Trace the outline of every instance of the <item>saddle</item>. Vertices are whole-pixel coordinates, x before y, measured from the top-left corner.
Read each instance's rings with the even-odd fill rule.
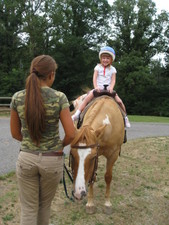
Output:
[[[96,98],[100,98],[106,95],[107,96],[114,98],[116,95],[116,91],[113,91],[113,93],[111,93],[106,90],[101,90],[99,93],[97,90],[93,90],[93,93],[94,97],[91,102],[90,101],[80,115],[77,125],[78,130],[81,126],[83,121],[83,119],[86,113],[89,108],[93,103],[96,99]]]
[[[116,91],[114,91],[111,93],[105,90],[101,90],[99,93],[98,91],[94,89],[93,92],[94,97],[99,97],[103,95],[105,95],[109,96],[113,98],[115,98],[116,94],[117,94]]]

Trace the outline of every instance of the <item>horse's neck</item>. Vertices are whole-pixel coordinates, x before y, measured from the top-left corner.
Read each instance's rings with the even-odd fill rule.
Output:
[[[83,125],[85,125],[92,126],[93,122],[99,113],[101,109],[102,108],[104,103],[104,99],[102,98],[103,99],[95,100],[93,103],[86,113],[85,117],[84,118]]]

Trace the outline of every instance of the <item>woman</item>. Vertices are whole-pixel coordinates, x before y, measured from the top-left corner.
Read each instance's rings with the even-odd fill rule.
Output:
[[[47,55],[41,55],[33,59],[30,69],[30,73],[26,81],[26,88],[14,94],[11,103],[11,117],[10,124],[12,137],[22,142],[16,166],[16,170],[21,206],[21,225],[45,225],[49,224],[50,211],[51,203],[55,195],[56,188],[62,177],[63,171],[63,164],[64,160],[63,153],[63,147],[69,144],[73,140],[75,133],[75,129],[70,114],[68,100],[64,93],[55,90],[51,88],[55,78],[55,72],[57,68],[57,64],[53,58]],[[63,126],[65,133],[64,139],[60,141],[59,134],[59,118]]]

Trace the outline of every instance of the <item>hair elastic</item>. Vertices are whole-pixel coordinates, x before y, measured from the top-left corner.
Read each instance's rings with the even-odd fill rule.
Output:
[[[35,73],[37,77],[39,74],[39,72],[34,68],[33,67],[32,73]]]

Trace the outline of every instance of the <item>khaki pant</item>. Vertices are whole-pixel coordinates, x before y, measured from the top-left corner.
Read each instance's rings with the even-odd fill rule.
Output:
[[[21,205],[21,220],[20,225],[48,225],[49,223],[50,211],[51,203],[55,195],[56,189],[58,184],[62,178],[63,174],[63,168],[64,156],[42,156],[41,153],[38,155],[20,151],[18,158],[16,168],[17,179],[19,188],[19,193]]]

